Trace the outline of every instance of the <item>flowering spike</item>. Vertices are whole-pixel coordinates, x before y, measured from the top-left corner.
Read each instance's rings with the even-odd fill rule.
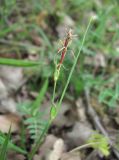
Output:
[[[72,30],[71,29],[67,33],[66,37],[63,43],[63,47],[61,49],[59,49],[58,53],[61,52],[61,57],[56,69],[57,68],[59,71],[63,62],[66,54],[66,55],[67,49],[68,48],[69,44],[71,42],[72,38],[74,35],[72,34]],[[61,51],[62,51],[62,52]]]

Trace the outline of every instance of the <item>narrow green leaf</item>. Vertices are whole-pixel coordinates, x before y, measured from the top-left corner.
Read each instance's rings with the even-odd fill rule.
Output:
[[[17,146],[11,142],[9,142],[8,147],[8,148],[23,154],[26,154],[27,152],[21,148]]]
[[[47,90],[48,84],[48,79],[46,79],[46,81],[44,83],[42,88],[41,88],[39,93],[36,99],[33,103],[32,105],[31,114],[35,115],[36,114],[38,109],[39,109],[39,105],[40,106],[42,101],[44,98],[44,96]]]
[[[23,154],[26,154],[27,152],[14,144],[9,140],[8,145],[8,149],[10,149]],[[1,134],[0,137],[0,145],[4,145],[5,141],[6,139],[7,141],[8,136],[7,134],[7,138],[5,135]]]
[[[36,66],[42,64],[39,62],[35,61],[21,60],[14,59],[4,58],[0,58],[0,65],[5,65],[19,67],[31,67]]]
[[[9,142],[11,133],[11,125],[8,133],[8,134],[5,139],[1,149],[0,155],[0,159],[2,160],[6,160],[7,152]]]

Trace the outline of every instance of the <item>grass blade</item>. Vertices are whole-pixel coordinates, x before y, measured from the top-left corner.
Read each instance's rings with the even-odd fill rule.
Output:
[[[40,106],[45,94],[47,90],[48,84],[48,80],[47,78],[42,87],[43,88],[41,88],[39,93],[36,99],[33,103],[32,105],[31,114],[34,114],[32,115],[36,114],[37,110],[38,108],[39,110],[39,106]]]
[[[0,65],[5,65],[19,67],[31,67],[36,66],[42,64],[40,62],[36,61],[20,60],[14,59],[4,58],[0,58]]]
[[[21,148],[17,146],[10,141],[10,136],[8,137],[9,133],[8,134],[7,137],[2,134],[0,135],[0,145],[5,146],[6,143],[5,141],[7,141],[7,139],[8,139],[8,142],[7,142],[8,144],[7,144],[7,149],[15,150],[14,151],[19,152],[19,153],[26,154],[27,152]],[[1,152],[3,152],[1,148],[0,157],[1,157]],[[9,139],[8,139],[9,138]],[[3,147],[2,148],[3,148]],[[2,153],[3,154],[3,153]]]
[[[11,131],[11,126],[8,133],[8,134],[5,139],[1,149],[0,155],[0,159],[2,160],[6,160],[7,151],[8,147],[8,144],[10,139]]]

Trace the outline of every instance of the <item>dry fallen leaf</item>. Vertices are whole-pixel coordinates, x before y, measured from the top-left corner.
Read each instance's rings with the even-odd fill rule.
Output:
[[[7,88],[6,87],[2,80],[0,78],[0,100],[1,100],[6,97],[8,96]]]
[[[7,159],[10,160],[25,160],[26,159],[24,155],[16,153],[17,152],[11,151],[8,153]]]
[[[3,99],[2,99],[0,103],[1,103],[0,106],[0,112],[4,113],[5,112],[9,112],[13,113],[17,112],[16,109],[16,103],[13,98],[7,97]]]
[[[56,141],[58,138],[53,135],[47,135],[47,136],[44,142],[41,146],[39,150],[39,154],[37,157],[40,155],[41,160],[42,159],[46,159],[46,158],[48,154],[48,152],[49,154],[51,150],[52,151],[53,146]]]
[[[40,155],[36,155],[38,154],[34,155],[33,160],[41,160],[41,159]]]
[[[64,153],[61,158],[61,160],[81,160],[79,153]]]
[[[13,90],[15,90],[19,88],[19,85],[20,87],[23,81],[24,81],[23,76],[23,70],[22,68],[18,68],[9,66],[10,67],[6,66],[0,66],[0,77],[5,85],[8,91],[11,92]]]
[[[93,132],[93,131],[90,127],[88,123],[88,125],[84,123],[76,122],[74,126],[72,131],[71,132],[67,132],[65,139],[65,140],[68,145],[69,149],[73,149],[71,148],[82,145],[86,143],[86,142],[89,138]]]
[[[21,119],[18,115],[14,114],[7,114],[5,115],[0,115],[0,131],[2,131],[4,133],[8,133],[8,132],[10,128],[11,125],[11,133],[19,131],[19,127]]]
[[[57,141],[56,139],[55,145],[54,143],[53,149],[49,155],[47,160],[59,160],[60,159],[62,155],[65,150],[65,146],[64,142],[60,137]]]
[[[87,56],[85,59],[84,63],[87,65],[93,66],[97,68],[98,67],[104,67],[105,69],[106,65],[106,59],[105,55],[99,52],[97,53],[95,53],[97,54],[92,57],[93,56]]]

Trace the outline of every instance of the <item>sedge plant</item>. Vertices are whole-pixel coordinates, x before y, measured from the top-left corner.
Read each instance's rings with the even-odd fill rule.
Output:
[[[50,111],[50,117],[42,132],[38,138],[35,144],[34,144],[30,153],[28,156],[29,160],[32,160],[34,156],[34,155],[40,146],[44,137],[46,134],[50,126],[57,115],[59,110],[60,110],[62,102],[64,97],[70,81],[74,70],[76,65],[81,52],[87,35],[89,29],[92,21],[93,19],[93,17],[92,16],[89,22],[83,37],[82,42],[76,57],[74,61],[73,65],[70,71],[68,78],[66,82],[66,84],[63,90],[60,98],[58,102],[56,104],[55,101],[55,97],[57,86],[57,82],[59,78],[64,59],[67,52],[67,49],[71,41],[73,36],[75,35],[72,34],[72,30],[69,30],[67,33],[65,40],[64,40],[62,49],[60,50],[61,52],[61,56],[60,60],[58,64],[56,62],[55,64],[54,81],[54,86],[52,99],[52,103]]]

